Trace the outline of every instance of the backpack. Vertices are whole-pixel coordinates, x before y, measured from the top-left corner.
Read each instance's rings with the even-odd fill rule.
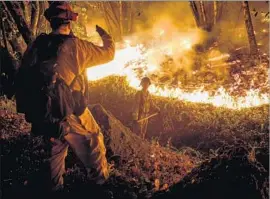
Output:
[[[29,52],[29,59],[23,62],[15,80],[15,87],[16,91],[15,93],[17,109],[17,112],[25,114],[26,121],[32,123],[32,126],[43,126],[42,131],[32,133],[37,134],[46,134],[52,137],[57,137],[61,134],[60,130],[62,121],[68,116],[75,113],[76,106],[76,102],[73,91],[70,89],[77,78],[80,75],[78,74],[69,87],[62,78],[58,76],[57,69],[58,64],[57,61],[57,55],[60,47],[69,36],[57,35],[59,36],[42,34],[35,41]]]

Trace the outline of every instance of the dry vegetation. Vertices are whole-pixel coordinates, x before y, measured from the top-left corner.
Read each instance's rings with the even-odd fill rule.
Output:
[[[268,128],[269,124],[268,115],[268,104],[261,107],[237,110],[232,110],[224,108],[217,108],[210,105],[190,103],[166,98],[156,97],[155,100],[162,110],[161,115],[150,121],[148,139],[152,157],[148,161],[139,155],[132,155],[128,160],[120,161],[117,155],[110,158],[112,174],[107,184],[102,188],[87,184],[82,166],[71,151],[67,160],[66,188],[63,194],[67,197],[74,197],[75,193],[88,194],[90,186],[93,193],[100,194],[101,198],[147,198],[151,197],[176,198],[181,194],[186,198],[195,198],[199,196],[203,198],[210,198],[209,192],[217,198],[237,198],[248,188],[249,192],[245,192],[245,198],[267,198],[269,156],[268,145]],[[3,193],[11,197],[16,193],[20,193],[33,195],[32,189],[38,190],[35,184],[30,183],[35,180],[36,172],[39,172],[39,167],[46,155],[42,147],[44,143],[38,138],[34,138],[29,135],[29,126],[24,120],[22,115],[16,115],[13,101],[1,99],[1,126],[2,166],[2,176]],[[131,89],[123,77],[109,77],[99,81],[90,83],[90,104],[100,103],[113,115],[126,126],[130,126],[130,112],[135,90]],[[228,192],[223,188],[230,186],[232,182],[236,183],[233,190]],[[206,192],[202,195],[202,187],[206,187]],[[212,186],[216,186],[215,191],[210,192]],[[217,197],[220,191],[225,193]],[[170,187],[170,192],[163,192]],[[121,125],[117,119],[116,124]],[[102,121],[98,120],[101,126]]]
[[[225,108],[218,108],[211,105],[203,104],[190,103],[169,98],[155,97],[155,101],[162,111],[160,115],[150,121],[148,139],[154,138],[164,145],[167,143],[168,139],[172,140],[172,145],[177,148],[186,147],[190,147],[201,150],[217,149],[223,144],[234,142],[234,140],[239,139],[247,141],[252,145],[257,146],[260,142],[260,137],[268,133],[269,120],[268,119],[268,105],[257,107],[238,110],[233,110]],[[100,103],[114,114],[116,118],[120,119],[126,126],[130,126],[131,116],[131,109],[134,95],[136,91],[130,88],[124,78],[120,77],[109,77],[98,81],[90,83],[90,89],[89,104]]]
[[[120,121],[116,120],[113,115],[102,108],[98,110],[95,105],[92,109],[97,121],[103,129],[107,151],[107,156],[110,164],[111,176],[107,183],[101,188],[88,184],[85,177],[85,172],[82,166],[71,150],[66,161],[67,172],[65,179],[65,189],[62,194],[72,197],[72,194],[79,193],[83,195],[91,188],[93,193],[101,194],[102,198],[116,198],[151,197],[153,193],[167,189],[180,180],[196,166],[201,161],[198,157],[183,153],[179,153],[168,148],[161,147],[158,143],[154,142],[150,143],[142,140],[138,137],[130,132],[130,130],[122,125]],[[0,117],[1,117],[1,147],[2,145],[1,159],[3,163],[1,170],[2,176],[3,194],[4,198],[15,198],[24,193],[25,197],[37,196],[34,194],[45,193],[43,189],[42,184],[48,174],[43,165],[48,156],[46,143],[44,143],[41,137],[32,137],[30,134],[30,125],[24,120],[24,116],[14,112],[14,102],[6,99],[2,98]],[[105,121],[103,116],[108,116],[109,120]],[[108,123],[107,128],[103,126]]]
[[[48,195],[43,189],[43,180],[48,174],[42,166],[47,156],[46,145],[40,137],[33,137],[30,133],[30,125],[24,120],[24,116],[16,113],[15,102],[2,97],[0,99],[1,168],[1,195],[5,198],[93,198],[124,199],[148,198],[215,199],[267,199],[269,190],[269,105],[238,110],[218,108],[208,104],[192,103],[169,98],[154,97],[155,102],[161,109],[161,114],[150,120],[147,141],[142,141],[127,128],[131,126],[131,109],[135,92],[128,84],[124,77],[110,76],[98,81],[89,82],[89,104],[100,103],[105,109],[100,112],[110,119],[105,122],[99,114],[93,113],[104,132],[111,172],[111,176],[105,186],[99,187],[87,182],[84,169],[71,150],[66,161],[65,190],[59,195]],[[207,91],[216,91],[221,85],[233,96],[243,96],[248,89],[259,89],[261,93],[269,93],[267,70],[269,65],[269,57],[263,53],[269,51],[268,45],[259,45],[269,43],[269,32],[264,28],[270,24],[261,22],[262,17],[269,20],[269,13],[265,15],[265,3],[261,1],[257,7],[251,2],[253,20],[257,33],[257,38],[260,53],[253,61],[248,54],[246,32],[240,2],[236,2],[224,6],[223,15],[203,44],[194,46],[194,54],[189,58],[194,61],[190,69],[185,65],[177,69],[177,61],[170,57],[160,64],[161,74],[150,74],[152,80],[159,86],[182,87],[187,90],[203,85]],[[81,16],[73,31],[81,38],[93,41],[98,40],[94,28],[96,23],[107,28],[117,40],[136,38],[135,36],[143,40],[152,41],[152,32],[160,19],[168,17],[177,25],[177,30],[185,30],[196,25],[189,3],[173,2],[162,3],[142,2],[133,2],[128,9],[128,2],[104,2],[72,3],[73,7]],[[34,36],[43,31],[48,32],[48,26],[40,13],[48,6],[48,2],[40,2],[40,12],[35,11],[36,2],[1,3],[0,7],[4,9],[4,24],[12,60],[18,64],[26,46]],[[207,54],[209,49],[231,54],[226,62],[216,64],[207,62]],[[12,18],[17,15],[28,24],[33,24],[35,29],[18,30],[23,27]],[[8,58],[4,56],[6,70],[12,72],[12,63],[8,64]],[[32,9],[32,19],[39,17],[39,23],[33,23],[29,17]],[[20,12],[10,14],[8,10],[15,11],[18,6],[23,6]],[[119,15],[114,15],[114,8],[124,8],[125,12],[119,9]],[[120,21],[130,13],[130,20]],[[120,133],[125,135],[125,142],[119,138]],[[258,18],[253,12],[259,12]],[[109,123],[109,127],[105,127],[104,123]],[[178,12],[183,9],[188,12]]]

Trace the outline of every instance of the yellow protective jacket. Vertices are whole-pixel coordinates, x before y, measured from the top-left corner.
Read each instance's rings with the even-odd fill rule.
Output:
[[[83,72],[86,68],[105,63],[111,61],[114,57],[115,51],[115,47],[114,42],[111,36],[105,32],[101,38],[103,42],[103,46],[98,46],[92,43],[78,38],[72,35],[61,35],[52,33],[47,37],[49,38],[47,43],[40,45],[36,44],[38,39],[29,45],[23,57],[21,67],[26,68],[30,67],[34,63],[38,61],[36,57],[37,54],[46,54],[46,50],[48,45],[52,45],[58,41],[64,41],[60,46],[57,52],[57,65],[56,69],[60,77],[70,86],[71,83],[78,74],[81,74],[81,78],[76,78],[76,82],[72,84],[72,90],[76,90],[84,93],[85,88],[85,84]],[[91,132],[95,132],[96,126],[95,122],[91,122]],[[89,118],[85,120],[89,120],[94,121],[94,118],[89,119]]]
[[[106,33],[101,37],[103,42],[103,46],[98,46],[90,42],[80,39],[76,37],[68,39],[61,47],[58,58],[59,68],[58,66],[58,71],[60,75],[65,81],[69,86],[72,81],[75,78],[76,74],[81,74],[86,68],[106,63],[114,59],[115,51],[115,46],[112,37]],[[78,90],[83,91],[84,87],[82,83],[78,81],[74,86],[73,90]]]
[[[67,154],[67,146],[71,146],[74,151],[89,172],[89,176],[98,183],[101,183],[108,178],[109,174],[106,156],[106,150],[101,130],[94,118],[89,109],[87,107],[79,117],[72,114],[67,117],[64,123],[64,134],[51,145],[53,145],[50,159],[51,174],[54,185],[59,185],[63,184],[63,180],[62,176],[64,172],[64,160]],[[112,37],[106,33],[102,34],[103,46],[98,46],[90,42],[82,40],[73,36],[55,35],[51,33],[48,37],[52,37],[54,42],[60,41],[59,39],[65,38],[58,49],[57,54],[57,65],[56,69],[60,77],[70,86],[74,79],[79,73],[83,78],[83,72],[86,68],[105,63],[110,61],[114,58],[115,50],[115,46]],[[55,44],[52,42],[46,42],[43,47],[35,48],[35,42],[29,46],[22,60],[22,68],[31,66],[31,63],[36,63],[35,54],[46,54],[46,46]],[[81,78],[76,78],[76,82],[72,84],[72,89],[84,92],[85,84]],[[39,123],[31,125],[42,131],[43,125]]]
[[[115,46],[112,37],[106,33],[102,36],[103,46],[101,47],[90,42],[82,40],[78,38],[71,38],[65,41],[65,42],[61,47],[57,61],[59,65],[58,70],[59,74],[69,86],[78,73],[81,74],[86,68],[106,63],[110,61],[114,58],[115,50]],[[73,115],[72,115],[66,119],[72,130],[66,137],[67,141],[73,132],[78,135],[85,136],[86,140],[81,143],[90,143],[83,151],[78,140],[70,140],[78,145],[78,154],[88,154],[86,155],[78,156],[81,160],[86,168],[94,168],[96,179],[92,179],[99,183],[99,182],[107,179],[109,175],[108,167],[106,157],[106,150],[102,133],[100,128],[88,108],[86,108],[82,115],[77,118]],[[84,92],[84,80],[77,79],[72,89]]]
[[[77,74],[82,74],[86,68],[106,63],[114,59],[115,51],[115,47],[114,42],[111,36],[105,32],[101,38],[103,42],[103,46],[96,45],[91,42],[84,40],[82,40],[74,36],[68,37],[60,47],[58,51],[57,60],[58,65],[57,70],[61,78],[62,78],[69,86]],[[28,67],[33,60],[33,55],[35,51],[32,47],[34,45],[29,45],[24,55],[22,62],[22,67]],[[78,79],[78,80],[74,85],[73,90],[84,91],[84,81]],[[49,34],[60,38],[62,36],[53,33]]]

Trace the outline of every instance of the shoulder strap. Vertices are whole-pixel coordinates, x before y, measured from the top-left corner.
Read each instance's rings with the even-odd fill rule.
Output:
[[[70,85],[70,87],[71,89],[74,85],[76,81],[80,76],[81,74],[78,68],[76,75],[75,73],[75,76]]]
[[[76,81],[80,76],[80,73],[78,73],[74,78],[71,83],[69,87],[72,88],[74,85]]]

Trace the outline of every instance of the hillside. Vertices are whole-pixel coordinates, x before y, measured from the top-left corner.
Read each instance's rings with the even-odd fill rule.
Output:
[[[142,198],[149,197],[155,192],[161,190],[166,190],[170,186],[178,182],[199,163],[200,158],[173,151],[168,148],[161,147],[156,143],[152,143],[143,140],[135,135],[111,114],[104,109],[101,105],[93,105],[91,109],[95,118],[102,128],[104,134],[107,151],[107,157],[110,163],[111,177],[101,191],[94,188],[95,192],[104,194],[105,199],[111,194],[116,198],[130,198],[132,194]],[[41,137],[32,137],[30,134],[30,125],[26,123],[23,116],[12,112],[12,102],[6,101],[4,105],[8,111],[2,108],[0,114],[1,118],[0,122],[1,126],[1,157],[2,189],[4,198],[9,198],[18,197],[21,193],[26,196],[30,196],[34,193],[42,193],[42,184],[36,184],[36,182],[42,183],[42,178],[47,173],[42,173],[42,176],[39,175],[41,171],[41,164],[47,157],[43,148],[46,147]],[[84,172],[80,163],[70,150],[66,163],[67,173],[65,178],[66,186],[63,194],[68,196],[81,190],[83,195],[88,188],[83,188],[86,184]]]
[[[81,196],[90,192],[97,194],[102,198],[177,198],[182,194],[185,199],[201,196],[201,198],[216,198],[220,191],[224,197],[237,198],[248,188],[249,192],[245,192],[245,196],[250,195],[252,199],[266,198],[268,191],[268,165],[269,160],[267,124],[267,106],[237,111],[228,110],[207,105],[187,103],[161,98],[156,99],[159,105],[167,111],[174,110],[167,115],[168,119],[174,120],[179,112],[182,120],[177,120],[179,126],[185,122],[189,124],[181,129],[182,135],[172,131],[165,132],[169,135],[160,134],[160,138],[151,138],[156,130],[152,126],[159,125],[158,119],[164,122],[165,111],[150,123],[149,141],[142,141],[121,123],[128,124],[129,107],[134,90],[118,90],[126,84],[110,84],[111,80],[124,81],[120,78],[112,77],[101,83],[96,81],[100,89],[91,85],[91,103],[99,99],[106,109],[99,105],[90,106],[93,114],[103,130],[107,149],[107,154],[111,167],[111,177],[103,187],[97,187],[86,182],[82,166],[70,150],[67,160],[67,174],[65,178],[66,187],[62,196],[71,198]],[[2,191],[4,198],[13,198],[22,194],[29,197],[36,193],[40,196],[40,191],[34,182],[42,180],[35,179],[45,155],[42,149],[44,144],[40,138],[34,138],[29,134],[30,126],[25,121],[22,115],[15,114],[14,102],[1,98],[1,155]],[[226,187],[234,183],[238,185],[233,192],[227,192]],[[211,117],[207,119],[199,117],[193,122],[195,114]],[[109,103],[111,95],[115,97],[117,103]],[[211,187],[216,186],[214,193]],[[106,94],[109,89],[110,95]],[[160,146],[163,141],[164,147]]]
[[[245,140],[251,145],[255,147],[260,143],[262,135],[268,134],[269,120],[269,105],[264,105],[259,107],[247,108],[236,110],[213,106],[209,104],[192,103],[164,97],[154,97],[156,104],[160,107],[161,111],[160,115],[151,119],[149,123],[148,139],[157,140],[164,145],[169,142],[178,149],[185,147],[191,147],[201,151],[209,152],[212,149],[216,149],[225,144],[232,144],[237,140]],[[131,109],[136,90],[129,87],[124,77],[119,77],[113,76],[102,79],[102,81],[96,81],[90,82],[89,87],[90,92],[89,97],[89,103],[94,104],[99,102],[126,126],[131,126]]]

